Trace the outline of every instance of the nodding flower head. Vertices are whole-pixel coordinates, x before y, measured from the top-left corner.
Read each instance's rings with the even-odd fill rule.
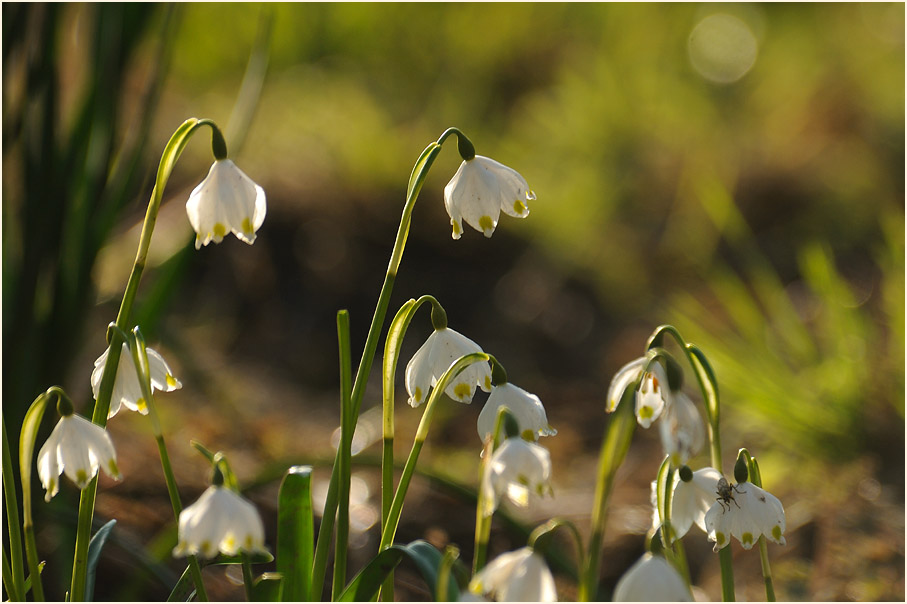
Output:
[[[433,332],[408,363],[405,374],[405,383],[411,406],[416,407],[426,401],[430,390],[453,363],[462,356],[482,351],[478,344],[452,329],[445,327]],[[478,386],[487,392],[491,390],[491,370],[487,362],[478,362],[470,365],[461,371],[450,383],[445,391],[449,397],[463,403],[470,403]]]
[[[264,220],[267,210],[264,190],[247,176],[230,159],[217,159],[213,164],[206,178],[192,191],[186,205],[189,220],[197,235],[195,245],[197,249],[211,242],[220,243],[226,234],[231,232],[239,239],[249,244],[255,243],[256,234]]]
[[[709,540],[715,542],[714,551],[718,551],[729,543],[730,536],[735,536],[745,549],[751,549],[760,536],[783,546],[787,542],[783,536],[786,526],[784,509],[779,499],[773,495],[749,482],[745,482],[735,485],[726,482],[715,490],[719,498],[709,509],[704,518]]]
[[[194,555],[209,559],[220,553],[231,556],[241,552],[251,553],[267,551],[264,545],[264,529],[262,520],[253,504],[224,485],[217,486],[211,485],[196,502],[182,511],[179,516],[178,529],[178,543],[172,552],[175,557]]]
[[[507,602],[557,602],[557,596],[554,579],[543,557],[528,546],[517,550],[500,555],[478,572],[469,584],[469,590],[474,593],[493,596],[496,601]]]
[[[37,458],[38,475],[46,491],[45,500],[49,502],[59,489],[59,477],[63,471],[80,489],[84,489],[101,468],[112,478],[119,480],[121,476],[116,463],[116,453],[108,432],[103,428],[75,414],[62,417],[39,452]]]
[[[148,414],[147,400],[145,401],[138,375],[129,347],[124,342],[117,367],[113,392],[108,413],[108,419],[116,415],[122,406],[142,414]],[[161,355],[151,348],[146,348],[152,388],[166,392],[181,388],[182,384],[174,377],[170,368]],[[91,379],[92,391],[96,400],[98,397],[109,350],[109,348],[95,361]]]
[[[501,212],[514,217],[525,218],[529,213],[528,203],[536,198],[523,177],[514,170],[490,158],[477,155],[471,159],[464,160],[444,191],[445,206],[451,219],[453,239],[459,239],[463,232],[462,220],[487,237],[491,237],[496,227]]]

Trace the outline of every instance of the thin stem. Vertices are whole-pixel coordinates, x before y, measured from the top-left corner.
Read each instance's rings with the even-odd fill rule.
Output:
[[[390,510],[387,524],[383,533],[379,547],[379,551],[383,551],[392,545],[401,514],[406,493],[417,463],[419,455],[426,439],[437,404],[449,384],[463,369],[474,363],[492,360],[493,356],[478,352],[465,355],[456,360],[441,377],[433,388],[428,400],[414,439],[414,443],[403,470],[398,487],[395,493]]]
[[[26,551],[29,567],[29,573],[34,601],[44,601],[44,595],[42,582],[40,574],[39,563],[33,525],[30,520],[25,523],[23,527],[25,538]]]
[[[544,536],[547,536],[559,528],[567,528],[573,538],[577,560],[577,568],[582,569],[583,565],[584,554],[582,538],[578,529],[574,523],[568,519],[559,517],[554,517],[544,524],[536,528],[530,535],[528,541],[528,545],[534,549],[538,540]]]
[[[351,405],[354,418],[358,418],[367,379],[377,348],[379,336],[383,325],[398,269],[401,262],[409,230],[413,208],[428,172],[441,147],[440,143],[432,142],[422,153],[413,168],[407,190],[407,195],[385,278],[378,299],[354,382],[351,398]],[[340,452],[338,450],[326,497],[321,526],[319,530],[313,566],[312,599],[319,601],[326,572],[327,557],[336,514],[339,482],[338,464]]]
[[[487,478],[486,474],[490,469],[489,464],[494,452],[501,444],[505,421],[508,410],[505,405],[498,409],[492,434],[486,443],[480,465],[479,476],[480,484],[477,495],[475,541],[473,563],[473,575],[477,574],[485,565],[487,558],[487,550],[491,531],[493,512],[485,515],[486,499],[488,495],[484,487]]]
[[[766,538],[764,536],[760,536],[759,541],[759,550],[766,595],[766,601],[771,602],[775,602],[776,598],[774,590],[771,570],[768,557],[767,544]]]
[[[439,568],[438,575],[436,599],[437,602],[446,602],[448,598],[449,583],[452,566],[459,556],[459,550],[456,546],[448,545],[443,554]]]
[[[10,447],[5,424],[5,416],[2,420],[3,461],[3,471],[2,476],[5,507],[8,523],[8,531],[10,547],[10,570],[3,575],[4,579],[7,584],[8,597],[14,601],[23,601],[25,595],[23,562],[24,558],[21,534],[20,530],[17,492]]]
[[[247,601],[252,602],[256,600],[253,593],[254,577],[249,556],[245,552],[241,553],[243,581]]]
[[[332,597],[335,601],[345,586],[349,527],[349,506],[351,471],[351,450],[356,421],[351,408],[351,363],[349,313],[344,310],[337,313],[337,324],[340,370],[341,396],[341,435],[339,447],[340,475],[337,520],[337,532],[335,550]]]
[[[121,331],[126,331],[144,268],[163,193],[173,168],[194,131],[203,124],[212,128],[213,146],[216,158],[222,149],[219,144],[224,141],[213,121],[190,118],[178,127],[166,145],[160,160],[154,186],[144,220],[134,264],[127,283],[115,323]],[[81,494],[70,593],[70,601],[84,601],[87,573],[87,556],[99,477],[95,476]],[[91,421],[105,428],[122,347],[117,338],[112,338]]]

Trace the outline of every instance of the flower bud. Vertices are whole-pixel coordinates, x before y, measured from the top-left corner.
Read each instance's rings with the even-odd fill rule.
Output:
[[[747,453],[745,449],[741,449],[734,467],[734,475],[735,481],[739,484],[748,481],[748,474]]]

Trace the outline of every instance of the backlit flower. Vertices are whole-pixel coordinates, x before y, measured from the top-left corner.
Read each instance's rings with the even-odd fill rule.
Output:
[[[635,396],[635,410],[638,422],[642,427],[647,428],[660,416],[663,410],[671,401],[671,395],[664,367],[658,362],[651,363],[646,373],[642,376],[647,360],[644,356],[623,366],[613,377],[608,389],[606,407],[606,412],[613,412],[617,407],[627,387],[643,377]]]
[[[524,178],[514,170],[492,159],[478,155],[473,158],[462,162],[457,172],[447,185],[444,192],[445,205],[451,220],[453,239],[459,239],[463,231],[462,220],[487,237],[491,236],[496,228],[501,210],[507,215],[523,218],[529,215],[528,202],[537,199]]]
[[[429,391],[456,360],[465,355],[482,351],[478,344],[454,330],[445,327],[434,331],[406,365],[405,382],[411,406],[415,407],[426,401]],[[450,382],[445,392],[451,398],[463,403],[471,403],[477,385],[487,392],[491,390],[491,371],[488,362],[477,362],[466,367]]]
[[[110,436],[105,429],[75,414],[62,417],[38,453],[37,460],[38,473],[43,486],[46,490],[45,501],[49,501],[59,491],[59,477],[63,471],[80,489],[84,489],[101,467],[110,476],[118,481],[121,477],[116,462],[116,454]]]
[[[148,413],[147,403],[142,392],[138,374],[129,347],[124,342],[117,368],[113,392],[111,397],[108,418],[114,417],[122,405],[129,409],[144,414]],[[181,388],[182,384],[173,376],[171,370],[160,354],[150,348],[146,348],[148,359],[152,388],[166,392]],[[109,347],[95,362],[91,378],[93,395],[97,400],[109,349]]]
[[[490,594],[495,601],[508,602],[557,602],[557,596],[554,579],[542,556],[527,546],[518,550],[500,555],[475,575],[469,586],[470,591],[481,594]]]
[[[260,516],[253,504],[227,487],[211,485],[196,502],[182,511],[179,516],[178,529],[178,543],[172,552],[175,557],[194,555],[206,558],[214,557],[219,553],[230,556],[235,555],[241,551],[249,553],[267,551],[264,545],[264,527]]]
[[[785,514],[780,499],[749,482],[745,482],[730,486],[730,496],[727,500],[721,499],[711,506],[704,518],[709,540],[715,542],[714,551],[718,551],[729,543],[730,536],[736,537],[745,549],[750,549],[761,536],[776,543],[783,545],[787,542],[783,536],[786,526]]]
[[[684,482],[675,472],[671,505],[671,514],[670,521],[675,540],[684,537],[694,523],[698,527],[706,533],[705,514],[716,501],[718,481],[721,477],[721,473],[714,468],[706,467],[692,473],[692,481]],[[661,524],[656,506],[653,517],[653,528],[658,528]],[[652,485],[652,494],[653,508],[656,504],[655,481]]]
[[[212,241],[219,244],[227,233],[233,232],[237,238],[249,244],[255,241],[257,231],[263,223],[266,213],[266,200],[264,190],[247,176],[229,159],[221,159],[214,162],[207,176],[191,193],[186,206],[189,220],[197,235],[195,244],[196,250]]]
[[[614,602],[683,602],[692,601],[691,593],[685,582],[677,570],[663,558],[647,552],[620,578],[615,588],[613,598]]]
[[[503,383],[492,388],[491,393],[478,417],[477,427],[480,438],[484,441],[494,430],[498,409],[502,406],[506,406],[516,419],[521,435],[537,440],[539,436],[548,436],[556,434],[556,430],[549,425],[543,404],[537,396],[509,383]]]
[[[659,429],[662,443],[666,455],[670,455],[675,466],[684,464],[701,449],[705,441],[705,428],[700,415],[695,405],[689,397],[681,391],[672,393],[670,403],[664,407],[659,424]]]
[[[496,510],[503,496],[520,507],[528,507],[530,494],[542,496],[551,492],[550,480],[551,468],[550,454],[544,447],[517,437],[505,439],[487,462],[481,485],[483,507],[482,512],[484,516],[489,516]]]

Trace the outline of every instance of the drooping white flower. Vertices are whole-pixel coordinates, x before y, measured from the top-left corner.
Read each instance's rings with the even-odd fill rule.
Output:
[[[661,363],[656,362],[650,364],[635,395],[635,410],[638,423],[644,428],[648,428],[661,414],[666,405],[671,403],[671,394],[665,370]],[[606,406],[606,412],[613,412],[617,407],[627,387],[640,378],[647,362],[646,357],[641,357],[623,366],[613,377],[608,390]]]
[[[767,539],[784,546],[786,541],[783,535],[786,528],[786,522],[783,507],[779,499],[773,495],[749,482],[744,482],[731,487],[731,496],[729,501],[719,500],[712,505],[706,514],[704,520],[709,540],[715,542],[714,551],[717,551],[729,544],[730,536],[735,536],[745,549],[750,549],[763,534]]]
[[[659,417],[666,406],[671,403],[666,373],[664,369],[660,363],[652,363],[643,378],[635,400],[637,421],[643,428],[647,428]]]
[[[542,556],[535,552],[529,546],[500,555],[492,561],[473,578],[469,586],[470,591],[481,594],[490,594],[495,601],[510,602],[557,602],[557,596],[554,579]]]
[[[535,440],[540,436],[556,435],[557,431],[549,425],[543,404],[537,396],[507,382],[493,387],[490,395],[478,417],[477,426],[479,436],[483,441],[493,433],[499,407],[506,406],[516,419],[521,435],[528,436]]]
[[[685,602],[692,601],[691,593],[685,582],[677,570],[663,558],[647,552],[632,566],[627,570],[617,583],[613,596],[614,602]]]
[[[685,393],[678,391],[672,393],[669,404],[664,407],[659,424],[659,428],[661,439],[666,455],[670,455],[675,466],[683,465],[701,449],[705,441],[705,428],[701,417],[694,403]]]
[[[526,441],[519,437],[512,437],[507,439],[496,449],[487,463],[480,487],[483,507],[482,512],[484,516],[490,516],[496,509],[505,495],[511,502],[521,507],[528,507],[530,494],[542,496],[551,492],[550,480],[551,468],[550,454],[545,448],[537,444]]]
[[[706,467],[692,473],[692,481],[684,482],[675,472],[671,502],[671,514],[670,521],[675,540],[684,537],[694,523],[698,527],[706,533],[705,514],[716,501],[718,481],[721,477],[721,473],[714,468]],[[652,482],[653,528],[658,528],[661,524],[657,508],[656,481]]]
[[[113,393],[111,397],[108,415],[108,419],[116,415],[122,405],[129,409],[144,414],[148,413],[147,403],[142,392],[138,374],[129,347],[123,342],[122,349],[117,368]],[[169,367],[160,354],[150,348],[146,348],[148,359],[152,388],[166,392],[181,388],[182,384],[173,375]],[[95,362],[91,377],[93,396],[97,399],[109,350],[109,347]]]
[[[445,205],[451,220],[453,239],[459,239],[463,232],[462,220],[487,237],[491,236],[496,228],[501,211],[510,216],[525,218],[529,213],[528,202],[536,199],[534,192],[530,190],[526,180],[514,170],[492,159],[478,155],[473,158],[462,162],[457,172],[447,185],[444,192]]]
[[[196,250],[212,241],[219,244],[227,233],[233,232],[237,238],[249,244],[254,243],[257,231],[264,221],[267,209],[264,190],[256,184],[229,159],[219,159],[214,162],[207,176],[191,193],[186,206],[189,221],[197,234],[195,245]]]
[[[116,453],[108,432],[103,428],[75,414],[62,417],[38,453],[37,462],[38,473],[43,486],[46,490],[45,501],[49,501],[59,491],[59,477],[63,471],[81,489],[85,488],[101,467],[110,476],[118,481],[121,477],[116,462]]]
[[[235,555],[241,551],[249,553],[267,551],[264,545],[264,527],[260,516],[254,505],[237,493],[222,485],[217,486],[211,485],[196,502],[182,511],[179,516],[178,529],[178,543],[172,552],[175,557],[194,555],[207,558],[215,557],[219,552],[229,556]]]
[[[430,390],[453,363],[464,355],[483,351],[478,344],[454,330],[445,327],[434,331],[407,364],[405,375],[405,383],[411,406],[416,407],[426,401]],[[488,362],[478,362],[468,366],[452,380],[445,391],[449,397],[463,403],[471,403],[477,385],[487,392],[491,390],[491,370]]]

